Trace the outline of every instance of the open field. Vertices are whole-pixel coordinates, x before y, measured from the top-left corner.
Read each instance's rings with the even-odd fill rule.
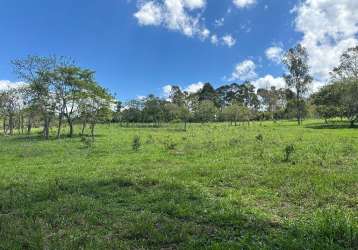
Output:
[[[117,124],[99,126],[95,143],[78,138],[44,141],[35,135],[29,136],[0,137],[0,249],[241,249],[358,249],[358,130],[338,127],[322,127],[319,121],[306,121],[304,126],[298,128],[296,123],[286,122],[256,124],[235,127],[225,124],[190,125],[187,132],[179,130],[173,125],[161,128],[122,128]],[[134,136],[139,136],[140,144],[137,151],[131,147]],[[289,157],[285,160],[285,147],[292,149]]]

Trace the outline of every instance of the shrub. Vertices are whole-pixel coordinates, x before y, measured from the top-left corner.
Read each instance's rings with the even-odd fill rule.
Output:
[[[167,141],[163,141],[165,142],[163,143],[166,150],[175,150],[177,146],[178,145],[174,142],[170,140],[165,140]]]
[[[285,154],[284,161],[288,162],[290,159],[291,155],[295,152],[295,148],[293,144],[288,145],[286,146],[284,152],[285,150]]]
[[[140,138],[137,134],[136,136],[134,136],[132,143],[132,148],[134,151],[138,151],[139,150],[141,146]]]
[[[258,134],[256,137],[256,140],[260,142],[264,141],[263,140],[263,135],[262,134]]]

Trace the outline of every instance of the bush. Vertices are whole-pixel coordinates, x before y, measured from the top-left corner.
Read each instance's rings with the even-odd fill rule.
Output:
[[[287,145],[285,148],[285,154],[284,161],[288,162],[290,159],[291,155],[295,152],[295,148],[293,144],[289,144],[291,145]]]
[[[175,150],[177,146],[177,145],[174,141],[168,140],[167,141],[163,141],[165,142],[163,143],[166,150]]]
[[[133,139],[132,144],[132,148],[134,151],[138,151],[139,150],[141,146],[140,137],[136,135]]]
[[[262,134],[258,134],[256,137],[256,140],[260,142],[264,141],[263,140],[263,135]]]

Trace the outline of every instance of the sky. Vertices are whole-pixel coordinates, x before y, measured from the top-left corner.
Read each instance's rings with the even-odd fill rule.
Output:
[[[312,91],[329,81],[329,71],[338,64],[340,55],[348,48],[358,44],[358,0],[104,0],[0,0],[0,89],[10,86],[21,84],[14,74],[10,63],[12,59],[24,58],[28,55],[55,55],[72,57],[79,66],[95,70],[97,81],[107,88],[121,100],[127,100],[153,94],[163,97],[167,95],[171,85],[178,85],[184,90],[195,92],[207,81],[217,87],[226,83],[250,81],[258,88],[272,86],[283,87],[285,83],[282,77],[285,71],[280,59],[285,51],[299,43],[306,47],[310,57],[309,65],[315,80],[312,86]]]

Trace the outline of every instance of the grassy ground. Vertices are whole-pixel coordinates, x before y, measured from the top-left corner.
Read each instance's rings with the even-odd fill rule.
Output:
[[[192,125],[186,133],[173,127],[157,128],[121,128],[117,125],[101,126],[94,144],[84,142],[79,138],[44,141],[34,135],[30,137],[0,137],[0,249],[358,249],[358,130],[336,126],[326,127],[314,122],[308,122],[302,127],[297,127],[293,122],[268,123],[234,127],[226,124]],[[134,136],[140,137],[140,147],[138,151],[131,149]],[[293,151],[285,162],[285,147],[293,145]]]

